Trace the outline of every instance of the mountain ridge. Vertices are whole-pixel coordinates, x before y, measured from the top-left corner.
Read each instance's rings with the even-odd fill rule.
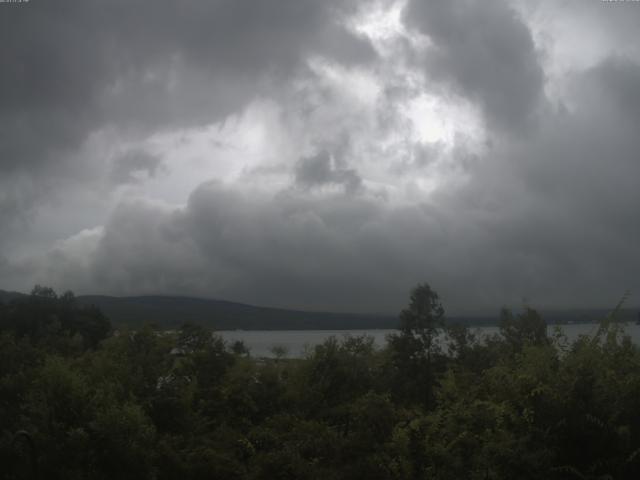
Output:
[[[172,295],[145,295],[120,297],[104,295],[80,295],[75,298],[80,305],[96,305],[117,326],[139,326],[146,323],[154,324],[162,328],[175,328],[185,323],[196,323],[219,330],[232,330],[237,329],[258,330],[356,329],[393,328],[397,327],[397,317],[388,315],[308,311],[258,306],[224,300]],[[6,302],[28,296],[25,293],[0,291],[0,301]]]
[[[338,330],[361,329],[392,329],[398,327],[398,317],[394,315],[309,311],[260,306],[224,300],[174,295],[144,295],[120,297],[105,295],[80,295],[75,298],[80,305],[95,305],[109,318],[116,327],[130,326],[135,327],[148,323],[167,329],[177,328],[185,323],[193,323],[220,330]],[[540,313],[548,324],[583,323],[593,323],[608,313],[609,309],[541,309]],[[473,327],[499,325],[499,314],[489,316],[485,315],[447,316],[448,322],[464,324]],[[0,301],[4,303],[26,297],[24,293],[0,290]],[[620,311],[620,320],[632,322],[636,321],[636,309],[626,308]]]

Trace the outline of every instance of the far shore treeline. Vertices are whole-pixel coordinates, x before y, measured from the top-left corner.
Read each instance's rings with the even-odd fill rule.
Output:
[[[74,297],[78,306],[94,306],[99,308],[117,328],[123,327],[138,328],[146,324],[151,324],[162,329],[175,329],[186,323],[193,323],[217,330],[342,330],[395,329],[398,325],[397,315],[340,313],[330,312],[314,312],[256,306],[221,300],[177,296],[157,295],[122,297],[99,295],[82,295]],[[595,323],[609,312],[605,309],[573,309],[542,309],[541,313],[548,324]],[[465,325],[470,327],[497,326],[501,322],[497,311],[492,314],[447,316],[448,323]],[[28,297],[24,293],[0,291],[0,302],[8,303],[12,300]],[[621,320],[636,321],[637,311],[632,309],[620,309],[619,316]]]
[[[596,333],[570,342],[559,329],[549,329],[544,315],[527,306],[518,314],[504,308],[499,315],[499,334],[480,338],[464,325],[448,319],[437,293],[426,283],[415,286],[384,348],[376,348],[371,337],[330,338],[300,358],[254,358],[241,342],[227,343],[206,324],[186,323],[169,333],[163,323],[146,317],[126,326],[114,324],[100,306],[82,301],[69,292],[58,296],[51,288],[36,286],[30,295],[4,294],[0,297],[0,479],[179,479],[183,480],[362,479],[480,479],[640,479],[640,348],[624,335],[620,320],[625,318],[622,302],[600,318]]]

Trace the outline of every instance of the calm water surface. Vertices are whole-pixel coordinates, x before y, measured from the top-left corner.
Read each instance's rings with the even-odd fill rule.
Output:
[[[287,357],[303,357],[306,351],[323,342],[332,335],[341,340],[346,335],[355,336],[367,335],[373,337],[375,344],[380,347],[385,346],[387,335],[398,331],[389,329],[373,329],[369,330],[296,330],[274,331],[245,331],[239,330],[218,332],[227,341],[242,340],[250,350],[252,356],[259,357],[273,357],[272,347],[284,347]],[[581,335],[593,335],[597,330],[597,324],[571,324],[559,327],[571,342]],[[635,343],[640,344],[640,325],[628,324],[624,327],[625,333],[631,337]],[[498,333],[499,329],[493,326],[471,329],[478,334],[486,336]],[[549,334],[553,333],[554,326],[549,326]]]

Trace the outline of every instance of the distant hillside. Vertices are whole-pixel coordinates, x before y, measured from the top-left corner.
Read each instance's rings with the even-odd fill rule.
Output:
[[[397,324],[397,317],[359,314],[348,314],[321,312],[310,312],[260,307],[225,301],[184,297],[162,296],[119,297],[99,296],[79,296],[79,303],[97,305],[116,325],[138,325],[148,322],[167,328],[177,327],[186,322],[196,323],[220,330],[236,329],[257,330],[314,329],[352,329],[395,328]]]
[[[396,328],[398,323],[397,316],[387,315],[314,312],[261,307],[226,301],[174,296],[152,296],[118,297],[94,295],[77,296],[79,304],[98,306],[112,322],[115,326],[139,326],[150,322],[162,328],[176,328],[186,322],[194,323],[220,330],[295,330],[326,329],[330,330],[351,329],[387,329]],[[588,323],[597,321],[609,312],[605,309],[571,309],[569,310],[541,310],[541,314],[549,324],[580,323]],[[448,322],[476,326],[498,325],[498,313],[493,316],[479,316],[449,317]],[[623,309],[618,319],[635,323],[638,314],[636,309]],[[0,291],[0,301],[5,303],[25,295],[21,293]]]
[[[12,292],[8,291],[0,290],[0,302],[4,303],[8,303],[12,300],[25,296],[25,294],[17,292]]]
[[[150,322],[162,328],[176,328],[188,321],[220,330],[232,329],[261,330],[312,329],[357,329],[396,328],[397,318],[392,316],[357,314],[347,314],[324,312],[310,312],[261,307],[225,301],[174,296],[149,296],[119,297],[96,295],[77,296],[78,303],[85,305],[96,305],[116,326],[139,326]],[[25,294],[0,290],[0,301],[5,303],[25,296]]]

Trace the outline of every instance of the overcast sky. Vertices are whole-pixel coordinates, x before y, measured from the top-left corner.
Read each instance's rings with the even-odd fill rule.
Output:
[[[633,306],[640,298],[640,2],[605,2],[598,0],[450,0],[446,1],[292,0],[93,0],[0,2],[0,289],[28,291],[35,282],[74,292],[124,295],[162,293],[218,298],[263,305],[320,310],[395,313],[406,304],[410,287],[424,280],[439,292],[449,313],[496,311],[501,305],[551,307],[612,307],[628,288]]]

